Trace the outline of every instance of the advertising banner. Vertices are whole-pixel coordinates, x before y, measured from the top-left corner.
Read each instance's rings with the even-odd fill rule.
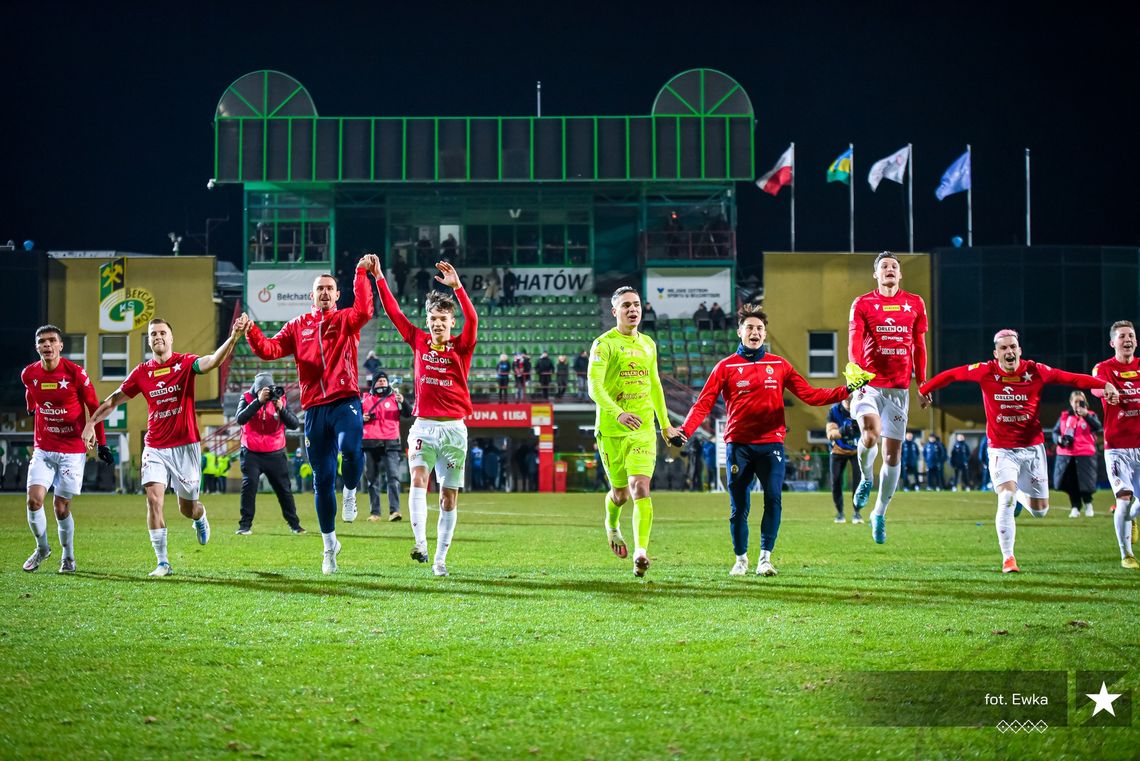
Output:
[[[673,319],[690,319],[702,302],[709,309],[716,302],[730,315],[735,309],[731,268],[717,267],[700,267],[666,268],[654,267],[648,269],[646,275],[646,288],[642,295],[643,301],[650,302],[658,316]]]
[[[304,269],[250,268],[246,275],[246,307],[253,320],[282,322],[287,321],[308,310],[312,302],[311,295],[314,279],[325,272],[326,268]],[[340,285],[351,289],[351,283]]]

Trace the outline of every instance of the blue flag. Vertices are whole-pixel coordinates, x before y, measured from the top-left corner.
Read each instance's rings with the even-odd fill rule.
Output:
[[[939,186],[935,192],[937,199],[941,201],[947,196],[970,189],[971,183],[970,151],[966,151],[954,162],[950,166],[943,175]]]

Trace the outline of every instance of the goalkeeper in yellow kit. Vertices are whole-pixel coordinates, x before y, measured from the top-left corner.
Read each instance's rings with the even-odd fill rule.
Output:
[[[595,433],[611,488],[606,497],[606,530],[611,549],[620,558],[628,557],[628,549],[618,525],[622,506],[633,497],[634,575],[644,577],[650,563],[647,552],[653,514],[650,486],[656,460],[656,434],[652,419],[655,415],[665,441],[681,437],[680,429],[670,425],[657,365],[657,351],[654,341],[637,330],[642,314],[642,305],[637,289],[626,286],[618,289],[611,298],[612,312],[616,319],[616,327],[599,336],[592,345],[588,370],[588,393],[597,406]]]

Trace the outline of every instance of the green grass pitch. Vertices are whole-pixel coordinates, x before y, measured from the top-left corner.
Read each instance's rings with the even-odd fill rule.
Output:
[[[172,578],[147,579],[155,562],[145,529],[143,497],[86,495],[75,500],[78,574],[59,577],[55,520],[48,519],[53,555],[36,574],[19,569],[32,547],[21,495],[0,497],[0,758],[547,758],[560,759],[1135,758],[1140,734],[1132,728],[1090,728],[1091,701],[1073,698],[1068,725],[1029,735],[978,728],[886,728],[861,725],[861,707],[843,687],[845,675],[857,670],[1128,670],[1140,654],[1136,620],[1140,574],[1121,569],[1106,499],[1096,517],[1070,520],[1059,493],[1047,519],[1018,518],[1019,575],[1000,575],[992,494],[899,494],[890,510],[887,545],[873,545],[868,526],[836,525],[827,494],[788,494],[775,561],[780,576],[732,578],[725,495],[656,494],[651,569],[643,581],[611,553],[605,540],[601,495],[463,494],[447,579],[412,561],[409,523],[337,524],[344,548],[335,577],[320,575],[320,540],[309,494],[299,501],[308,536],[290,536],[271,495],[261,495],[253,536],[236,537],[237,495],[205,497],[214,534],[208,546],[197,546],[191,526],[168,500]],[[752,563],[758,555],[760,507],[752,513]],[[1134,690],[1136,673],[1114,687]],[[628,540],[631,509],[621,517]]]

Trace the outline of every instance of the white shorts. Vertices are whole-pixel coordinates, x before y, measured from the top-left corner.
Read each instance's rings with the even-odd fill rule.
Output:
[[[410,468],[425,467],[429,470],[435,469],[437,482],[440,486],[455,489],[461,488],[464,483],[464,471],[467,452],[467,430],[463,420],[445,421],[437,421],[417,418],[410,428],[408,438],[408,459]]]
[[[1104,453],[1107,472],[1111,489],[1114,495],[1122,491],[1131,491],[1134,496],[1140,496],[1140,449],[1134,448],[1126,449],[1106,449]]]
[[[201,449],[200,442],[167,448],[153,448],[144,446],[141,463],[141,480],[144,486],[149,483],[162,483],[173,488],[179,498],[193,501],[198,499],[200,487],[201,471]]]
[[[900,441],[905,438],[908,416],[910,396],[909,389],[878,388],[866,386],[855,393],[851,409],[851,416],[859,421],[862,429],[862,418],[869,414],[879,415],[881,422],[881,436]]]
[[[1006,482],[1015,482],[1017,488],[1032,498],[1047,499],[1049,494],[1049,487],[1045,449],[1043,443],[1032,447],[1005,449],[991,447],[988,451],[989,467],[991,479],[995,487]]]
[[[86,455],[82,453],[64,453],[50,452],[35,448],[29,463],[27,486],[37,485],[49,489],[54,489],[55,496],[65,499],[70,499],[80,494],[86,462]]]

